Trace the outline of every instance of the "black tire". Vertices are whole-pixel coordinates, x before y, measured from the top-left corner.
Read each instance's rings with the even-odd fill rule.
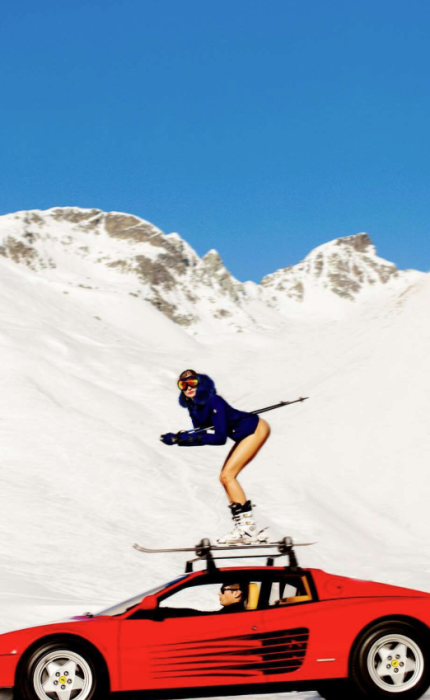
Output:
[[[321,681],[317,688],[317,691],[323,700],[356,700],[359,696],[358,692],[353,687],[349,680],[339,679],[340,680],[326,681]]]
[[[84,646],[69,639],[64,639],[46,643],[33,650],[20,669],[17,680],[18,696],[24,700],[56,700],[60,697],[55,690],[71,688],[72,692],[72,700],[86,700],[107,699],[109,692],[106,670],[101,662],[96,659],[96,654]]]
[[[377,699],[388,698],[395,700],[416,700],[422,696],[430,685],[429,637],[417,624],[400,620],[378,622],[367,631],[359,641],[353,653],[351,661],[351,681],[360,697]]]

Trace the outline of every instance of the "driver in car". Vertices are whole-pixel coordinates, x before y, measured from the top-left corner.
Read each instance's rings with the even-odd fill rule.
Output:
[[[220,603],[223,607],[218,611],[221,613],[228,613],[241,612],[246,610],[245,605],[245,592],[242,584],[239,583],[222,584],[219,594],[219,599]]]

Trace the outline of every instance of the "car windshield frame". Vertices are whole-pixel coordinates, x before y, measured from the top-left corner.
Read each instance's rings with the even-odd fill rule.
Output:
[[[104,616],[109,616],[111,617],[120,616],[124,614],[140,604],[146,596],[155,595],[175,584],[187,577],[186,573],[169,582],[165,583],[138,595],[102,610],[94,614],[95,617]]]

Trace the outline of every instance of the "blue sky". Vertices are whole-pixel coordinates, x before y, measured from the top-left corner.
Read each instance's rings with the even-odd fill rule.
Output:
[[[23,209],[72,205],[130,212],[152,221],[166,232],[178,231],[200,254],[217,247],[230,271],[241,280],[254,279],[301,260],[313,247],[337,237],[368,231],[381,255],[401,266],[430,271],[429,200],[430,169],[429,136],[430,3],[425,0],[361,0],[357,2],[309,0],[173,0],[67,0],[3,0],[0,51],[0,214]]]

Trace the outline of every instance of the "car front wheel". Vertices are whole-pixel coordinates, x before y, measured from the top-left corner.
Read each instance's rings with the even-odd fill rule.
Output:
[[[352,660],[352,681],[362,697],[381,698],[396,697],[403,700],[416,700],[422,696],[429,686],[430,682],[429,663],[429,646],[427,637],[422,630],[410,622],[396,621],[380,623],[368,630],[355,649]]]
[[[78,646],[62,643],[51,643],[41,647],[32,654],[21,673],[19,681],[20,696],[26,700],[94,700],[101,695],[102,679],[93,657],[87,650]]]

